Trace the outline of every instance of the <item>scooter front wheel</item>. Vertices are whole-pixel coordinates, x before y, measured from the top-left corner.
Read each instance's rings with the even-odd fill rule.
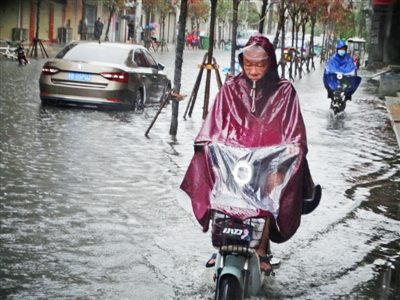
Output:
[[[228,275],[225,275],[220,279],[221,281],[219,285],[216,296],[216,300],[241,300],[242,298],[242,292],[240,286],[240,284],[235,276],[227,274]]]
[[[334,113],[334,115],[337,115],[340,111],[341,110],[337,107],[333,107],[332,109]]]

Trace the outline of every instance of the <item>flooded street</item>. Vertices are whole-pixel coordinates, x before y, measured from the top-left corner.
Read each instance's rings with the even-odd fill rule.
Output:
[[[144,135],[157,112],[157,108],[148,108],[142,113],[107,111],[40,106],[38,81],[45,59],[34,60],[25,68],[18,67],[16,62],[1,58],[0,118],[1,122],[0,175],[0,299],[214,299],[212,276],[213,270],[203,267],[214,250],[209,233],[203,233],[193,215],[190,200],[179,188],[193,153],[192,143],[202,123],[205,72],[192,117],[184,121],[183,116],[205,52],[185,50],[181,94],[188,95],[180,105],[178,134],[175,141],[169,134],[171,111],[170,104],[161,112],[147,139]],[[323,67],[318,61],[315,70],[293,83],[298,93],[307,130],[309,152],[307,157],[314,180],[323,187],[321,205],[312,213],[303,217],[301,226],[293,238],[282,244],[272,244],[272,252],[282,263],[275,276],[268,278],[258,299],[400,299],[400,152],[384,101],[376,97],[378,88],[365,78],[343,115],[336,119],[331,116],[322,81]],[[154,53],[155,59],[165,65],[169,77],[173,81],[175,55],[173,50],[167,53]],[[229,67],[230,52],[216,49],[214,55],[221,68]],[[211,102],[217,90],[216,77],[212,74]]]

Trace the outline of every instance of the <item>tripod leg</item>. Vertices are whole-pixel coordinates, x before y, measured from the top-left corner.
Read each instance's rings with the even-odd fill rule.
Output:
[[[200,68],[198,76],[196,80],[195,85],[190,98],[189,99],[186,110],[184,114],[183,118],[186,119],[186,115],[190,107],[189,117],[190,117],[193,110],[195,99],[196,101],[197,94],[199,87],[201,81],[202,75],[204,68],[203,69],[207,56],[205,53],[202,64]]]
[[[40,43],[42,50],[43,53],[43,50],[46,56],[47,59],[49,57],[46,51],[44,46],[41,41],[40,39]]]

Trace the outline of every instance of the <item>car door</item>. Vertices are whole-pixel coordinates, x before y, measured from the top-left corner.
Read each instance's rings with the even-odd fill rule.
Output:
[[[136,49],[134,55],[134,61],[138,68],[138,72],[141,81],[144,87],[145,92],[144,93],[144,103],[154,102],[157,97],[157,93],[154,87],[154,68],[152,68],[145,55],[142,49]]]
[[[155,97],[154,101],[158,102],[162,99],[165,92],[166,78],[166,74],[162,71],[158,69],[158,64],[148,51],[144,50],[143,51],[146,59],[149,65],[151,66],[152,70],[152,76],[151,78],[153,82],[152,81],[152,86],[154,90],[154,97]]]

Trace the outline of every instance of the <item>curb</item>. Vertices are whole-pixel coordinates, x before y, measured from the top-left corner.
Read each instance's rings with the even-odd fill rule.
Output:
[[[397,92],[397,96],[395,97],[389,96],[385,96],[385,100],[387,109],[390,116],[391,122],[397,138],[397,141],[400,148],[400,92]]]

